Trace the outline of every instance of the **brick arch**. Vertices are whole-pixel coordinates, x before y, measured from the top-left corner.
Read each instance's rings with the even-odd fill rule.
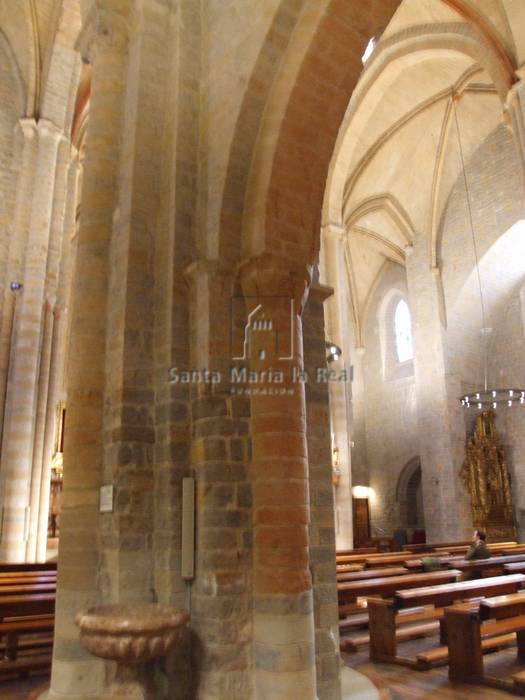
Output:
[[[235,133],[230,150],[221,209],[220,226],[222,234],[219,239],[219,257],[224,263],[233,265],[239,261],[242,218],[249,167],[263,112],[283,57],[290,44],[291,36],[299,21],[300,12],[309,0],[282,0],[276,12],[246,89],[236,122]],[[317,0],[319,12],[331,0]],[[208,250],[209,257],[215,257],[216,251]]]
[[[285,260],[300,260],[311,262],[316,258],[319,245],[322,205],[327,174],[339,129],[351,96],[362,72],[362,55],[370,38],[388,24],[401,0],[372,0],[367,4],[333,0],[321,20],[291,92],[281,124],[271,167],[271,173],[265,197],[264,212],[255,211],[250,223],[258,225],[258,230],[248,231],[253,253],[267,246]]]
[[[287,42],[286,57],[276,74],[262,112],[252,112],[257,139],[247,138],[244,144],[244,163],[240,163],[238,141],[246,138],[240,118],[232,146],[221,216],[221,256],[234,246],[237,253],[225,255],[230,262],[237,256],[240,242],[242,258],[270,250],[284,260],[313,262],[318,255],[322,206],[328,168],[344,113],[362,70],[361,56],[370,37],[388,24],[402,0],[371,0],[366,4],[344,0],[307,0]],[[470,10],[462,12],[463,0],[454,0],[454,7],[486,37],[491,28]],[[298,60],[293,55],[299,52],[301,65],[287,65]],[[250,84],[257,84],[257,76],[253,75]],[[498,40],[490,34],[492,44]]]

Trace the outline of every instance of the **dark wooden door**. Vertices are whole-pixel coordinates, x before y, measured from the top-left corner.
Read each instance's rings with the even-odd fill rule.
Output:
[[[354,544],[354,548],[365,546],[370,540],[370,523],[369,502],[367,498],[353,498],[353,522]]]

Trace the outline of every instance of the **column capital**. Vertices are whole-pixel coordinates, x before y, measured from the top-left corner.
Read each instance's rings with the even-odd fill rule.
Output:
[[[314,301],[318,301],[323,303],[329,298],[334,295],[334,291],[333,287],[329,286],[319,283],[312,283],[309,290],[308,299]]]
[[[57,143],[62,139],[67,140],[62,129],[61,129],[51,121],[44,118],[40,118],[36,124],[36,128],[38,132],[40,138],[48,139]]]
[[[97,48],[104,45],[116,51],[124,49],[138,28],[138,14],[133,0],[123,3],[118,0],[93,0],[92,4],[84,21],[75,47],[80,53],[85,63],[93,63],[96,57]]]
[[[228,276],[233,276],[234,272],[221,261],[217,259],[210,259],[202,258],[192,262],[184,268],[183,275],[188,284],[194,284],[196,280],[203,276],[209,277],[217,275]]]
[[[37,133],[37,121],[33,118],[25,118],[20,118],[16,124],[16,129],[20,129],[21,132],[24,138],[30,140],[34,138]]]
[[[504,105],[504,111],[511,111],[516,108],[519,104],[520,96],[525,89],[525,76],[520,76],[520,79],[511,86],[507,94]],[[518,75],[520,72],[518,70]]]
[[[321,225],[321,236],[326,239],[338,241],[344,239],[346,234],[346,230],[343,224],[340,224],[331,222]]]
[[[298,314],[302,313],[307,298],[312,276],[312,265],[298,263],[291,266],[284,264],[282,258],[271,253],[266,252],[260,255],[252,257],[240,263],[238,270],[238,277],[245,295],[255,297],[286,297],[293,300]]]

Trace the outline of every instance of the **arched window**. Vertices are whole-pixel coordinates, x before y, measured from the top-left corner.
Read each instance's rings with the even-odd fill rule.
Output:
[[[408,361],[413,359],[413,347],[411,321],[411,317],[409,308],[405,300],[401,299],[397,305],[394,316],[394,324],[396,345],[397,357],[400,363]]]

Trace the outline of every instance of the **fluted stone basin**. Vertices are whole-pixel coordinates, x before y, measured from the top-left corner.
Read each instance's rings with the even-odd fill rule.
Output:
[[[90,653],[97,657],[117,662],[117,679],[109,690],[108,698],[115,700],[119,698],[127,698],[135,700],[148,700],[155,697],[150,678],[144,668],[144,664],[162,656],[175,647],[182,637],[189,619],[187,612],[168,606],[139,603],[135,605],[101,605],[77,614],[75,621],[80,628],[80,642]]]

